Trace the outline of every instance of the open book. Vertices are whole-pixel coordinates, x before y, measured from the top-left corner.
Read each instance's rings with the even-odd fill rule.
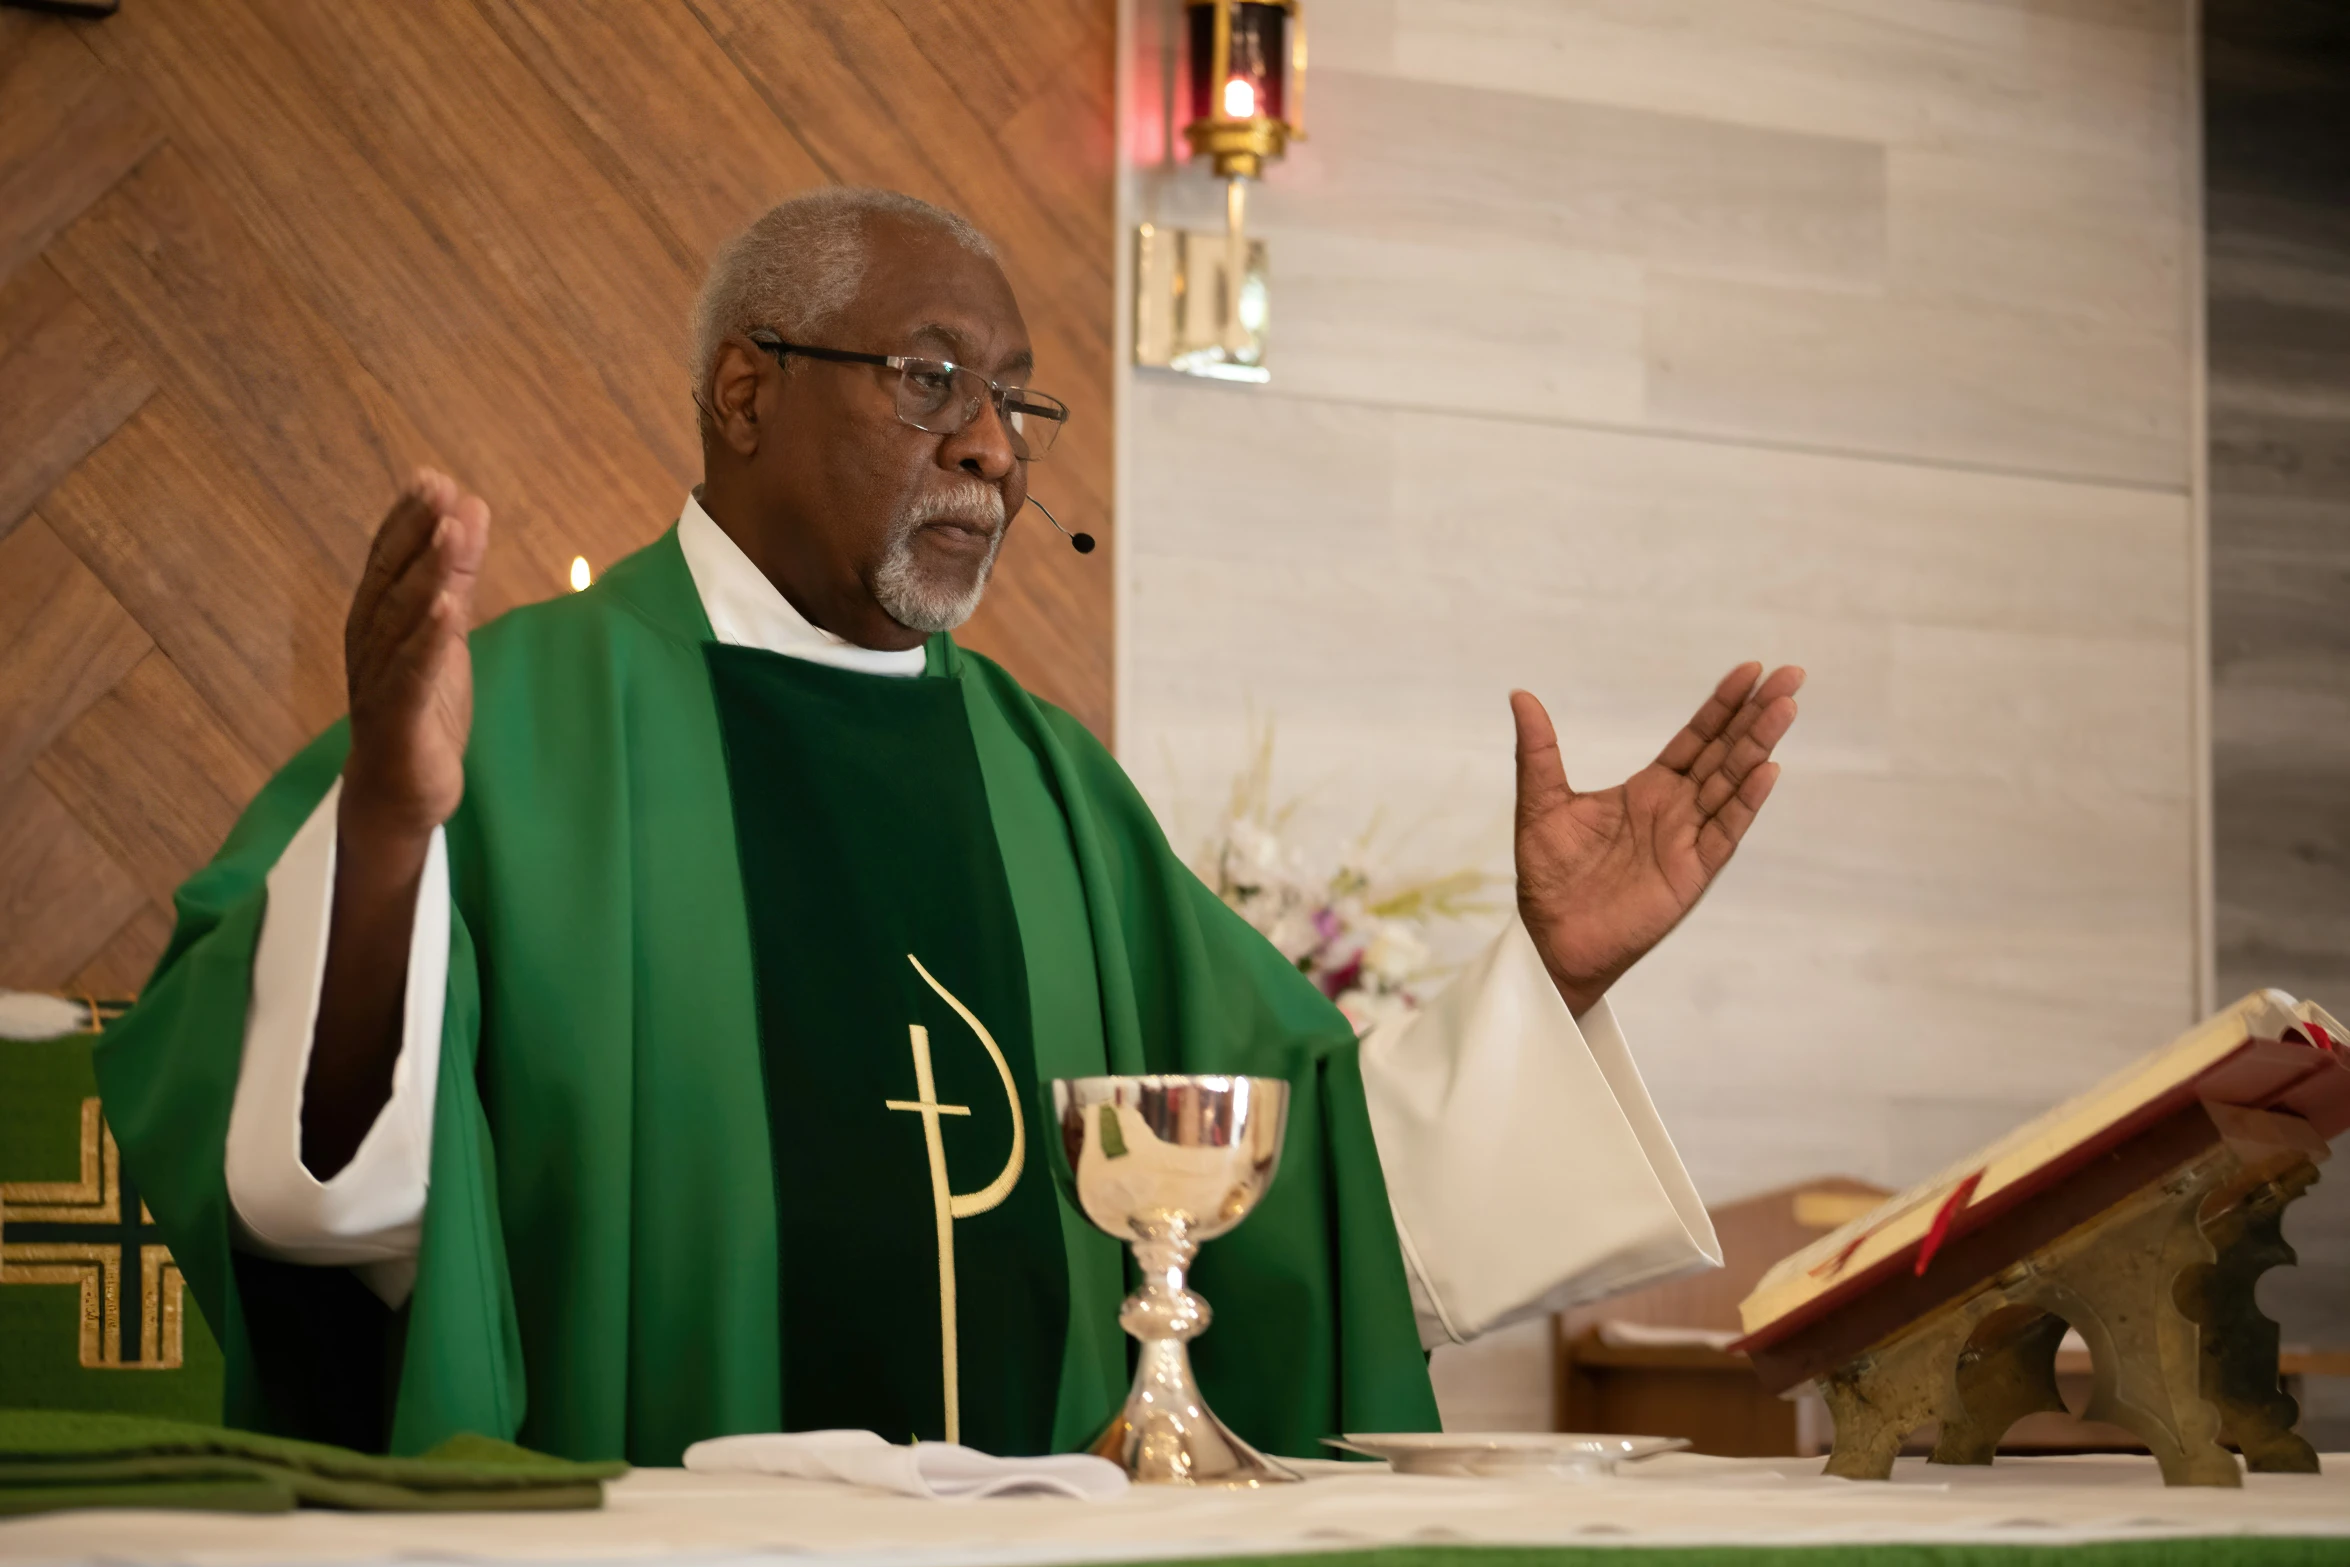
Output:
[[[2199,1102],[2298,1115],[2323,1139],[2350,1127],[2350,1032],[2320,1008],[2273,989],[2246,996],[2173,1041],[1989,1145],[1950,1165],[1774,1265],[1741,1305],[1745,1350],[1760,1352],[1895,1278],[1921,1273],[1943,1242],[1980,1229]]]

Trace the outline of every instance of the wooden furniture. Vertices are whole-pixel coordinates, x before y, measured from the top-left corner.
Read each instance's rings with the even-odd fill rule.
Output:
[[[1885,1191],[1848,1178],[1828,1178],[1764,1194],[1711,1211],[1726,1259],[1723,1269],[1557,1315],[1555,1319],[1553,1425],[1557,1430],[1638,1432],[1691,1437],[1698,1452],[1728,1456],[1817,1456],[1827,1453],[1835,1434],[1824,1403],[1807,1391],[1783,1399],[1764,1391],[1747,1358],[1705,1342],[1633,1343],[1624,1328],[1707,1333],[1724,1342],[1740,1328],[1735,1305],[1773,1262],[1878,1203]],[[2068,1411],[2030,1413],[2015,1423],[1998,1444],[2001,1453],[2140,1452],[2145,1445],[2121,1427],[2081,1418],[2093,1379],[2088,1349],[2073,1337],[2055,1354],[2055,1381]],[[2284,1391],[2301,1402],[2308,1377],[2350,1377],[2350,1349],[2285,1346],[2279,1359]],[[1904,1439],[1902,1452],[1919,1455],[1933,1449],[1939,1430],[1930,1422]]]
[[[2285,1209],[2315,1181],[2330,1138],[2350,1129],[2350,1049],[2343,1025],[2317,1005],[2267,990],[2247,995],[2114,1073],[1771,1266],[1739,1308],[1746,1335],[1727,1347],[1750,1354],[1759,1382],[1773,1393],[1815,1386],[1835,1417],[1832,1474],[1884,1481],[1910,1432],[1937,1420],[1936,1462],[1987,1465],[2019,1417],[2067,1411],[2053,1368],[2062,1340],[2076,1333],[2092,1352],[2095,1385],[2081,1413],[2128,1428],[2156,1456],[2166,1485],[2241,1486],[2245,1471],[2311,1473],[2319,1466],[2295,1400],[2280,1389],[2280,1331],[2255,1298],[2261,1274],[2296,1259],[2280,1230]]]
[[[2098,1376],[2084,1413],[2128,1428],[2157,1456],[2165,1484],[2241,1487],[2244,1472],[2317,1473],[2318,1454],[2296,1431],[2298,1403],[2280,1390],[2279,1330],[2256,1306],[2258,1276],[2294,1255],[2279,1234],[2284,1209],[2314,1182],[2326,1149],[2322,1134],[2298,1116],[2198,1103],[2067,1183],[2054,1185],[1952,1244],[1943,1277],[1980,1281],[1922,1311],[1910,1303],[1936,1282],[1926,1262],[1785,1339],[1745,1341],[1763,1385],[1777,1390],[1815,1380],[1837,1424],[1829,1472],[1851,1479],[1888,1480],[1905,1437],[1930,1417],[1940,1425],[1932,1457],[1942,1464],[1989,1464],[2009,1428],[2024,1415],[2065,1412],[2053,1365],[2062,1340],[2074,1331],[2087,1341]],[[2098,1200],[2106,1174],[2128,1194],[2109,1205]],[[2035,1245],[2030,1238],[2060,1224],[2062,1233]]]
[[[1822,1417],[1807,1415],[1801,1402],[1764,1393],[1746,1357],[1703,1345],[1610,1344],[1595,1327],[1559,1344],[1556,1351],[1557,1429],[1687,1436],[1701,1453],[1738,1457],[1807,1455],[1820,1450]]]
[[[1828,1177],[1764,1194],[1710,1211],[1724,1254],[1723,1268],[1560,1314],[1554,1322],[1554,1428],[1562,1430],[1647,1432],[1691,1437],[1698,1452],[1728,1456],[1781,1456],[1821,1452],[1831,1437],[1823,1407],[1765,1393],[1745,1357],[1704,1342],[1668,1343],[1608,1342],[1613,1325],[1709,1335],[1724,1343],[1740,1331],[1738,1304],[1773,1263],[1879,1203],[1886,1190],[1852,1178]]]

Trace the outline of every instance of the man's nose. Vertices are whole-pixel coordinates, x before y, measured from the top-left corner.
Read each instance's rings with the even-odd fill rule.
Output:
[[[982,398],[978,413],[964,429],[947,438],[942,449],[942,458],[946,464],[990,482],[999,482],[1009,475],[1018,461],[1008,432],[993,398]]]

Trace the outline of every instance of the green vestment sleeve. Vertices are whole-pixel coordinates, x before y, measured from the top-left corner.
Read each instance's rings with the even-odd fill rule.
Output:
[[[339,723],[296,756],[255,798],[214,861],[179,890],[175,933],[138,1007],[109,1036],[95,1061],[103,1099],[127,1156],[150,1182],[148,1201],[225,1356],[224,1416],[231,1424],[269,1432],[334,1440],[369,1449],[421,1450],[458,1429],[511,1436],[520,1416],[521,1375],[483,1113],[470,1073],[477,1036],[472,946],[461,912],[453,911],[437,1137],[433,1157],[435,1235],[419,1265],[468,1273],[470,1289],[418,1294],[422,1328],[441,1349],[405,1368],[399,1350],[412,1314],[390,1312],[346,1271],[275,1263],[235,1251],[223,1160],[269,870],[338,775],[349,737]],[[395,1412],[431,1430],[399,1432]]]

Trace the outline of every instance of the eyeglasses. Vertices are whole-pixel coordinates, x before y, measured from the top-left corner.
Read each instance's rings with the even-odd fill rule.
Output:
[[[1048,452],[1070,413],[1066,405],[1051,397],[993,381],[972,369],[939,359],[857,352],[789,343],[764,330],[748,333],[749,341],[783,363],[792,354],[834,362],[871,364],[899,371],[895,408],[900,422],[931,434],[952,435],[965,429],[976,419],[983,402],[993,402],[1018,460],[1039,460]]]

